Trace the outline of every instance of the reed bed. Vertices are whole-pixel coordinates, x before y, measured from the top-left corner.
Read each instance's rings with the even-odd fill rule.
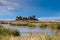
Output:
[[[0,40],[60,40],[60,34],[55,34],[55,35],[47,35],[47,34],[41,34],[39,35],[37,34],[37,35],[34,35],[34,34],[31,35],[30,36],[7,36],[5,37],[5,36],[0,36]],[[38,35],[38,36],[37,35]]]

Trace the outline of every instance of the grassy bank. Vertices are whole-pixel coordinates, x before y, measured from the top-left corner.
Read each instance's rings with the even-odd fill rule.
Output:
[[[38,25],[38,22],[37,24],[40,28],[44,28],[53,29],[60,29],[60,23],[40,23],[40,25]],[[10,26],[14,26],[18,27],[23,26],[34,27],[36,27],[36,25],[32,23],[28,23],[24,24],[10,24]]]
[[[16,30],[4,29],[1,25],[0,27],[0,36],[12,36],[10,35],[15,36],[19,36],[21,34]]]
[[[18,36],[16,37],[12,36],[8,36],[4,37],[5,36],[0,37],[0,40],[60,40],[60,34],[50,35],[44,34],[42,34],[38,36],[31,35],[29,36],[22,36],[24,37],[20,36],[22,37]]]
[[[43,23],[38,26],[41,28],[45,28],[55,30],[57,29],[60,30],[60,23],[53,23],[45,24],[47,23]]]
[[[34,27],[35,27],[35,25],[31,23],[28,23],[24,24],[10,24],[10,26],[14,26],[18,27],[23,26]]]

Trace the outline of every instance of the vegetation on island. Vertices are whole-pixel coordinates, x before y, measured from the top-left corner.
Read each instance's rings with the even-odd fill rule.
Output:
[[[27,24],[12,24],[11,22],[10,26],[27,26]]]
[[[28,23],[27,26],[33,28],[34,26],[34,29],[36,25],[31,23]]]
[[[36,25],[31,23],[21,24],[12,24],[11,22],[10,26],[14,26],[19,27],[24,26],[31,27],[32,28],[36,26]]]

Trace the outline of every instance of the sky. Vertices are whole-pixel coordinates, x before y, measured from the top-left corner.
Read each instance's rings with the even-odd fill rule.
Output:
[[[37,18],[42,20],[47,19],[60,19],[60,0],[0,0],[0,20],[15,20],[16,18],[16,16],[25,16],[23,17],[27,16],[26,17],[35,15],[36,17]]]

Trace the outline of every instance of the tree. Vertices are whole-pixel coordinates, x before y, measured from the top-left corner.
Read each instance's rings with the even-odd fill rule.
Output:
[[[17,15],[16,20],[22,20],[22,16],[18,16]]]
[[[26,17],[18,16],[17,15],[16,20],[39,20],[35,18],[35,15]]]
[[[19,19],[22,20],[22,16],[20,16]]]
[[[32,17],[33,21],[34,20],[36,19],[34,14]]]
[[[23,17],[23,20],[27,20],[27,17]]]
[[[17,20],[20,18],[17,16],[16,19]]]

